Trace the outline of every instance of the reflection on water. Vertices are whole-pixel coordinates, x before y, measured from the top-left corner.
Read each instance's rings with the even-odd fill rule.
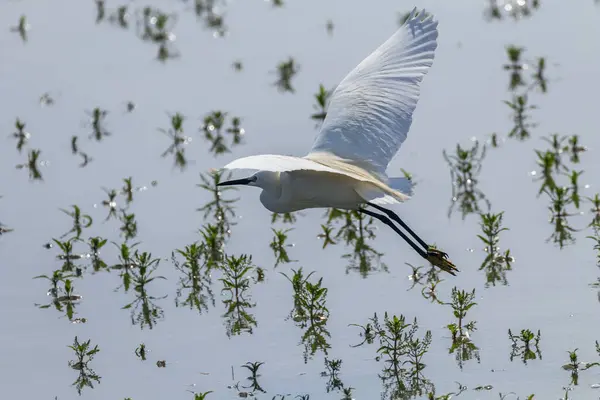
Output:
[[[68,347],[74,351],[75,355],[75,360],[69,360],[68,365],[73,369],[79,371],[79,375],[72,385],[75,387],[79,395],[81,395],[83,389],[87,387],[92,388],[94,387],[94,383],[100,383],[101,377],[94,372],[89,365],[89,364],[94,358],[97,353],[101,351],[100,350],[97,344],[92,349],[91,339],[84,342],[80,343],[77,336],[75,336],[73,344]]]
[[[510,361],[512,362],[516,356],[521,359],[525,365],[528,361],[538,359],[536,358],[542,359],[542,354],[539,345],[541,334],[539,330],[538,330],[536,335],[528,329],[521,330],[519,334],[513,335],[509,328],[508,333],[509,337],[512,342],[512,348],[510,356]]]
[[[326,325],[329,318],[329,311],[326,304],[328,288],[322,286],[323,277],[314,283],[309,280],[314,273],[314,271],[304,277],[302,267],[297,270],[292,269],[293,275],[290,277],[284,273],[280,273],[286,277],[291,284],[294,292],[294,306],[290,313],[288,318],[293,320],[300,329],[304,330],[301,340],[301,344],[305,346],[303,354],[305,364],[318,351],[322,351],[326,356],[330,345],[328,341],[331,337]]]
[[[224,315],[227,336],[238,335],[242,333],[253,333],[253,328],[257,326],[257,322],[254,315],[249,312],[257,305],[251,301],[250,286],[250,274],[255,270],[251,256],[243,255],[239,257],[231,256],[226,256],[222,265],[223,271],[223,276],[220,280],[223,284],[221,292],[226,297],[221,301],[226,308]]]
[[[490,285],[495,286],[498,281],[505,285],[509,284],[506,277],[506,272],[512,269],[512,264],[514,260],[508,248],[505,252],[500,252],[499,241],[499,235],[502,231],[506,231],[509,229],[502,226],[503,212],[496,214],[489,213],[485,214],[480,214],[481,220],[480,225],[483,234],[477,237],[482,240],[485,245],[485,250],[488,254],[479,268],[479,270],[484,270],[486,274],[486,288]]]
[[[479,141],[474,141],[473,146],[469,149],[464,149],[457,143],[455,155],[448,155],[444,149],[443,155],[450,168],[450,172],[452,183],[452,193],[451,204],[448,211],[448,217],[450,218],[457,204],[462,214],[463,219],[470,214],[483,212],[482,205],[486,206],[489,211],[491,205],[482,191],[477,188],[478,179],[482,166],[482,162],[485,157],[486,151],[486,146],[484,145],[480,148]]]

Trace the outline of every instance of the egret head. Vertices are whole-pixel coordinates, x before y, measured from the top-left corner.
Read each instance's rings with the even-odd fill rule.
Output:
[[[263,189],[267,189],[277,184],[279,173],[274,172],[270,171],[258,171],[253,175],[247,178],[233,180],[221,182],[216,186],[242,185],[255,186]]]

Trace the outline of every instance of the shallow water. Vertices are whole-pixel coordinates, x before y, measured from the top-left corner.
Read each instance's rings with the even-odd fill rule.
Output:
[[[468,387],[458,398],[491,399],[513,391],[512,397],[561,398],[572,379],[561,366],[569,361],[568,350],[578,349],[579,361],[600,362],[595,346],[598,335],[598,290],[589,286],[598,276],[589,222],[591,205],[585,201],[572,219],[576,242],[562,248],[546,240],[551,234],[547,195],[536,196],[540,185],[530,173],[539,170],[534,150],[549,148],[541,138],[552,133],[578,136],[587,149],[574,169],[586,171],[579,180],[581,198],[597,194],[600,168],[596,93],[600,90],[598,45],[600,9],[590,0],[569,7],[566,3],[546,2],[527,19],[488,22],[483,16],[485,5],[420,1],[414,4],[433,12],[440,23],[439,45],[433,67],[425,78],[410,134],[388,171],[390,176],[400,176],[400,167],[414,174],[417,185],[412,200],[394,209],[419,235],[448,252],[461,271],[456,277],[441,274],[437,295],[448,302],[452,287],[476,291],[476,304],[466,318],[477,321],[477,330],[469,335],[480,351],[480,360],[465,361],[462,370],[448,350],[453,341],[446,325],[455,321],[451,308],[423,299],[420,286],[410,289],[410,265],[423,265],[422,260],[389,229],[376,222],[375,239],[367,242],[382,254],[389,272],[375,271],[364,276],[348,268],[349,260],[341,256],[353,250],[342,242],[322,249],[321,226],[325,210],[302,211],[295,224],[271,223],[271,215],[259,202],[257,189],[243,188],[234,194],[236,216],[224,251],[231,255],[250,254],[254,265],[265,269],[265,282],[250,285],[254,330],[229,337],[224,324],[220,272],[212,278],[216,304],[203,313],[174,305],[179,274],[173,266],[170,253],[202,239],[197,230],[212,220],[196,210],[211,200],[211,193],[198,187],[200,174],[240,156],[263,153],[304,155],[316,134],[313,103],[320,83],[330,88],[395,30],[399,13],[409,11],[413,5],[393,2],[287,1],[281,9],[261,1],[233,2],[226,7],[227,36],[215,39],[184,1],[130,3],[131,11],[150,5],[178,14],[173,45],[182,56],[162,63],[156,59],[157,45],[142,41],[135,33],[135,15],[128,30],[105,21],[96,24],[95,3],[67,0],[55,2],[9,1],[0,5],[0,47],[5,55],[0,66],[0,133],[12,134],[16,117],[24,121],[31,136],[20,154],[11,136],[0,145],[0,222],[15,231],[0,235],[0,312],[4,322],[0,337],[3,371],[0,385],[6,398],[77,398],[77,391],[71,385],[78,373],[67,364],[75,355],[68,347],[76,336],[101,348],[90,365],[102,381],[81,392],[88,399],[194,398],[190,392],[215,391],[206,398],[239,398],[235,383],[247,384],[245,362],[262,361],[259,382],[268,393],[254,393],[259,398],[305,394],[315,399],[343,397],[338,391],[327,394],[322,350],[304,362],[303,331],[287,318],[293,306],[293,288],[282,274],[301,267],[327,288],[329,359],[343,359],[340,377],[355,399],[376,399],[383,390],[379,376],[385,362],[375,360],[378,344],[356,347],[361,330],[348,324],[366,324],[376,311],[418,319],[420,336],[431,329],[433,343],[424,358],[426,377],[435,384],[436,396],[457,390],[457,381]],[[157,274],[168,279],[149,282],[148,291],[165,313],[152,328],[131,323],[130,310],[121,308],[136,299],[133,287],[125,294],[117,271],[92,273],[90,268],[72,282],[81,297],[74,318],[86,318],[86,323],[70,323],[64,312],[34,306],[50,303],[47,280],[31,278],[60,269],[59,248],[43,246],[69,231],[72,219],[59,210],[78,205],[94,222],[80,234],[83,241],[96,235],[121,244],[119,220],[106,221],[105,188],[118,190],[129,176],[137,189],[127,213],[136,213],[138,249],[161,259]],[[470,148],[473,137],[485,143],[495,131],[502,139],[513,127],[510,109],[501,102],[509,99],[506,45],[526,47],[524,59],[547,58],[548,93],[531,92],[533,129],[529,141],[505,140],[498,149],[489,147],[477,181],[495,213],[504,211],[500,250],[510,249],[516,261],[506,275],[509,284],[486,287],[485,273],[478,270],[486,256],[477,214],[447,216],[452,196],[452,179],[442,151],[453,154],[457,143]],[[201,130],[203,116],[218,109],[242,118],[243,142],[225,155],[213,156]],[[183,113],[185,134],[193,140],[184,150],[190,164],[183,171],[174,167],[173,155],[161,156],[172,141],[157,129],[169,129],[169,113]],[[511,345],[507,331],[540,330],[542,359],[510,362]],[[295,93],[280,93],[274,86],[276,65],[292,56],[301,68],[292,81]],[[273,267],[272,229],[294,228],[288,235],[290,258],[298,261]],[[590,386],[600,382],[600,367],[583,370],[569,398],[589,399],[600,394]],[[108,111],[103,123],[110,135],[96,142],[86,112],[97,107]],[[42,181],[30,181],[27,170],[14,167],[25,162],[30,149],[40,149]],[[23,13],[31,27],[25,44],[11,28]],[[94,160],[80,169],[81,156],[71,154],[70,140],[79,135],[78,144]],[[107,265],[118,264],[117,248],[109,242],[100,252]],[[151,351],[142,362],[134,352],[141,342]],[[47,91],[55,101],[42,107],[38,99]],[[75,243],[75,254],[90,252],[86,243]],[[332,37],[325,31],[328,19],[335,23]],[[121,4],[106,2],[107,16]],[[242,72],[230,67],[235,60],[243,61]],[[117,197],[117,206],[124,207],[124,196]],[[135,103],[135,110],[127,112],[128,101]],[[490,384],[491,390],[472,390]],[[165,369],[155,365],[165,359]]]

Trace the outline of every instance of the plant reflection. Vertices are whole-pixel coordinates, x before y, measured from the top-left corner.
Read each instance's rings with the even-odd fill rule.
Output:
[[[160,156],[165,157],[170,154],[174,154],[175,166],[179,167],[183,172],[187,165],[187,160],[185,156],[185,146],[189,144],[192,140],[190,137],[184,135],[183,124],[185,117],[179,113],[175,113],[174,115],[170,115],[170,120],[171,126],[168,130],[162,129],[158,130],[172,139],[172,144]]]
[[[162,276],[152,276],[159,265],[160,260],[157,258],[153,259],[151,254],[146,252],[140,253],[136,250],[134,254],[133,263],[135,267],[127,269],[131,275],[131,281],[136,297],[133,301],[122,307],[122,309],[131,309],[131,321],[133,325],[139,325],[142,330],[146,326],[152,329],[164,316],[163,309],[155,304],[154,301],[164,299],[167,295],[160,297],[150,296],[147,292],[147,285],[157,279],[167,279]]]
[[[224,315],[227,336],[238,335],[242,333],[253,333],[253,328],[257,326],[257,322],[253,314],[248,311],[257,305],[250,301],[250,295],[248,292],[250,288],[250,280],[249,275],[255,268],[252,263],[252,256],[243,255],[239,257],[231,256],[226,256],[223,265],[223,277],[219,280],[223,283],[223,287],[221,291],[226,297],[222,302],[226,307],[226,311]]]
[[[490,285],[496,286],[496,282],[500,282],[504,285],[508,284],[506,276],[506,272],[512,269],[512,264],[515,260],[511,255],[509,249],[502,253],[499,247],[499,234],[509,229],[502,226],[503,212],[496,214],[489,213],[485,214],[480,214],[481,219],[480,226],[482,231],[482,235],[478,235],[485,245],[485,250],[488,254],[479,269],[485,271],[486,275],[486,288]]]
[[[303,354],[305,363],[316,354],[317,351],[322,351],[326,356],[330,345],[327,341],[331,336],[326,326],[329,318],[329,311],[326,304],[328,288],[322,286],[322,277],[315,283],[308,281],[314,272],[309,273],[305,278],[301,267],[297,271],[292,268],[293,276],[291,277],[282,273],[292,285],[294,293],[294,306],[290,313],[288,318],[292,319],[300,329],[305,330],[300,341],[304,346],[304,350]]]
[[[387,311],[384,316],[383,325],[379,320],[376,312],[366,325],[351,324],[360,328],[363,341],[354,347],[361,346],[366,343],[371,345],[376,339],[379,343],[376,360],[383,360],[384,364],[383,371],[379,376],[382,381],[384,389],[382,399],[406,399],[423,395],[435,390],[432,382],[426,378],[423,372],[426,366],[423,362],[424,355],[428,352],[432,339],[431,331],[428,330],[422,338],[416,336],[418,329],[417,319],[415,318],[412,324],[406,323],[404,315],[389,317]]]
[[[175,267],[182,275],[179,280],[175,301],[177,307],[182,307],[187,306],[191,309],[195,308],[200,314],[204,311],[208,311],[208,304],[215,306],[215,299],[211,288],[212,284],[212,280],[210,271],[207,260],[210,256],[204,244],[193,243],[193,244],[186,246],[184,250],[177,249],[172,255],[172,261]],[[183,257],[184,261],[181,263],[176,259],[176,254]]]
[[[512,348],[510,356],[511,363],[515,357],[520,357],[525,365],[528,361],[538,359],[536,358],[542,359],[542,354],[539,345],[541,334],[539,330],[538,330],[536,335],[528,329],[521,330],[518,335],[513,335],[509,328],[508,333],[509,337],[512,342]]]
[[[94,388],[94,383],[100,383],[101,377],[94,372],[88,364],[93,360],[95,356],[100,350],[96,344],[92,349],[91,344],[91,340],[81,343],[78,341],[78,337],[76,335],[72,346],[67,346],[74,351],[76,359],[68,362],[69,367],[80,372],[72,386],[76,386],[75,387],[80,396],[84,387]]]
[[[454,287],[451,293],[451,302],[446,304],[452,307],[456,322],[449,324],[447,327],[452,336],[452,343],[449,349],[450,354],[455,354],[456,361],[461,371],[465,362],[475,358],[480,363],[479,349],[471,339],[470,334],[476,330],[476,321],[465,322],[468,310],[477,304],[474,302],[475,296],[475,288],[470,292],[458,289]]]
[[[486,151],[485,144],[482,148],[476,140],[470,149],[464,149],[457,143],[455,155],[448,155],[444,149],[443,155],[450,168],[450,172],[452,183],[452,193],[451,204],[448,211],[448,217],[450,218],[456,205],[458,205],[462,214],[463,219],[468,215],[472,213],[481,213],[482,211],[480,203],[486,204],[488,211],[491,206],[484,193],[477,188],[479,175],[482,167],[482,162],[485,157]]]

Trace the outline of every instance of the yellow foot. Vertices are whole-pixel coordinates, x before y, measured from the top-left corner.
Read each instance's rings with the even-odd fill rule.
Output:
[[[433,248],[429,248],[427,254],[427,259],[432,265],[436,266],[442,270],[454,275],[459,271],[455,265],[448,259],[448,254],[439,250]]]

